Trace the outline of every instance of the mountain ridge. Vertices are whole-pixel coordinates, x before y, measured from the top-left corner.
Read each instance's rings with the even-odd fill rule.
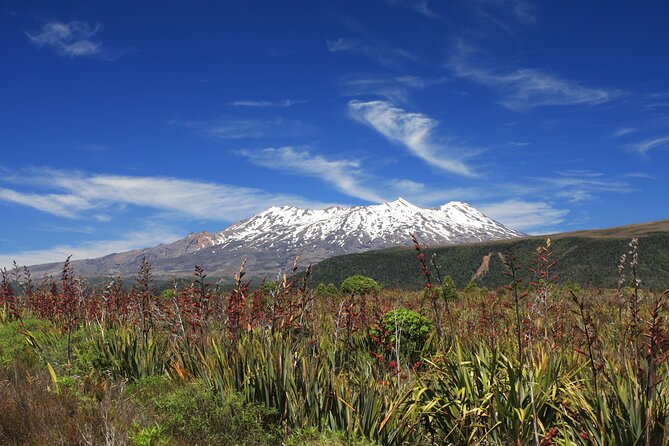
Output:
[[[374,205],[349,207],[335,206],[323,209],[304,209],[292,206],[272,207],[214,233],[203,231],[189,234],[184,238],[171,243],[120,253],[115,253],[93,259],[76,260],[72,262],[75,273],[85,276],[99,276],[113,274],[124,276],[134,275],[143,256],[150,260],[157,276],[185,275],[191,273],[196,264],[213,273],[229,273],[238,269],[242,259],[248,258],[247,268],[255,274],[274,273],[288,266],[297,255],[304,261],[314,263],[334,256],[410,244],[410,234],[414,233],[425,243],[445,245],[515,238],[525,235],[497,222],[466,203],[453,201],[437,207],[424,209],[400,198],[393,201]],[[56,274],[62,263],[31,266],[33,273]]]

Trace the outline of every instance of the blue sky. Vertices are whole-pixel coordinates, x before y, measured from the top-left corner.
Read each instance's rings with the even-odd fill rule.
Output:
[[[452,200],[465,201],[514,228],[534,234],[636,223],[669,218],[669,56],[669,5],[665,2],[528,2],[523,0],[218,2],[192,1],[141,2],[3,1],[0,12],[0,264],[58,261],[70,254],[84,258],[172,241],[192,231],[217,230],[273,205],[321,206],[370,204],[402,197],[420,206],[436,206]]]

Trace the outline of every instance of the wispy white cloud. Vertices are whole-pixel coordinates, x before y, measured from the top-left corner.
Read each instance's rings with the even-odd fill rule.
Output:
[[[518,25],[531,26],[536,25],[537,19],[536,4],[526,0],[467,0],[466,3],[474,13],[476,17],[486,22],[492,23],[500,29],[508,33],[512,33],[518,30]]]
[[[95,40],[94,37],[103,27],[99,24],[92,25],[84,21],[73,21],[66,23],[54,21],[45,24],[38,32],[26,32],[29,41],[38,47],[43,47],[52,49],[59,55],[67,57],[96,57],[108,60],[113,60],[123,55],[125,51],[119,50],[112,50],[105,48],[99,40]]]
[[[365,175],[359,162],[354,160],[338,159],[334,160],[326,158],[320,155],[316,155],[305,149],[297,149],[293,147],[282,147],[278,148],[268,148],[258,151],[241,150],[239,153],[254,164],[277,170],[301,174],[317,178],[332,185],[338,190],[350,196],[373,202],[381,202],[386,201],[379,194],[364,184]]]
[[[529,1],[523,0],[511,0],[509,3],[513,14],[520,22],[528,24],[536,24],[537,16],[535,4]]]
[[[380,133],[392,142],[405,146],[410,152],[433,166],[459,175],[472,177],[476,175],[471,168],[464,164],[462,159],[472,155],[473,149],[446,143],[439,144],[435,141],[434,130],[438,125],[437,121],[419,113],[408,112],[386,101],[374,101],[364,102],[355,100],[349,102],[349,111],[354,118],[368,125]]]
[[[506,183],[497,185],[496,188],[518,197],[532,197],[536,199],[542,197],[548,197],[562,202],[575,203],[596,200],[603,193],[628,193],[634,190],[631,184],[619,176],[607,175],[603,173],[587,170],[569,170],[560,172],[555,172],[539,177],[525,177],[523,182]]]
[[[326,43],[327,47],[330,52],[334,52],[347,51],[359,48],[359,43],[357,39],[339,37],[335,39],[326,39]]]
[[[570,169],[562,171],[555,172],[559,175],[564,177],[585,178],[601,178],[605,176],[605,174],[601,172],[591,171],[593,170],[577,169]]]
[[[447,82],[448,78],[444,77],[430,78],[424,78],[416,76],[404,75],[406,76],[384,77],[345,77],[339,80],[338,85],[342,88],[344,96],[361,96],[365,95],[378,96],[382,97],[391,101],[404,103],[408,102],[409,93],[413,90],[420,90]]]
[[[349,196],[372,202],[382,202],[401,196],[418,205],[428,207],[454,200],[466,200],[488,198],[496,194],[488,188],[475,188],[471,187],[451,188],[436,187],[406,178],[385,180],[365,172],[360,161],[347,159],[330,159],[314,154],[308,150],[291,147],[280,148],[269,148],[257,151],[242,150],[238,152],[254,164],[281,171],[314,177],[334,186],[339,191]]]
[[[431,9],[427,1],[423,0],[386,0],[387,3],[391,5],[400,5],[406,7],[423,16],[427,18],[434,19],[442,19],[442,17]]]
[[[70,194],[57,194],[51,193],[47,194],[31,193],[24,193],[5,188],[0,188],[0,201],[26,206],[43,212],[62,217],[71,218],[76,218],[79,212],[93,207],[92,203],[88,200],[76,195]]]
[[[252,100],[240,100],[232,102],[231,105],[237,107],[264,108],[287,108],[292,106],[306,103],[308,101],[300,100],[296,100],[286,99],[279,101]]]
[[[238,140],[236,139],[255,139],[280,136],[300,136],[310,132],[310,128],[300,121],[288,119],[278,116],[266,118],[249,118],[227,117],[205,121],[188,121],[181,123],[174,119],[171,124],[181,124],[198,132],[213,138]]]
[[[40,32],[34,34],[26,33],[31,42],[40,47],[49,47],[55,50],[61,55],[73,57],[80,56],[92,56],[100,54],[102,50],[102,43],[90,39],[101,29],[99,24],[92,26],[86,22],[78,21],[73,21],[68,23],[56,22],[51,22],[44,25]]]
[[[645,155],[649,151],[653,149],[665,147],[669,147],[669,135],[653,138],[652,138],[629,145],[629,147],[639,152],[640,154]]]
[[[516,200],[525,203],[557,203],[568,208],[600,199],[602,194],[620,194],[629,193],[635,190],[627,179],[635,177],[648,178],[642,174],[636,174],[617,176],[606,175],[602,173],[588,170],[570,170],[561,172],[554,172],[542,177],[526,177],[514,182],[504,182],[488,181],[475,186],[448,188],[440,187],[410,180],[391,180],[387,189],[421,206],[431,206],[453,200],[477,203],[506,202]]]
[[[593,176],[589,177],[585,176],[572,176],[574,175],[555,178],[547,178],[543,179],[550,187],[554,192],[554,196],[561,198],[571,203],[586,201],[595,199],[597,195],[603,192],[628,193],[634,189],[627,182],[618,180],[610,180],[603,178]]]
[[[433,11],[429,6],[427,1],[417,1],[410,4],[411,9],[425,17],[433,19],[438,19],[442,17]]]
[[[26,250],[8,253],[0,253],[0,267],[10,267],[15,260],[18,265],[33,265],[57,262],[63,262],[71,254],[73,260],[80,260],[100,257],[112,253],[124,252],[135,249],[139,249],[167,242],[174,241],[184,236],[164,227],[153,225],[141,231],[130,232],[121,238],[113,240],[103,240],[89,241],[74,245],[58,245],[47,249],[31,250]]]
[[[390,180],[390,184],[394,190],[399,192],[401,194],[410,195],[414,195],[426,192],[426,186],[422,183],[407,179],[394,179]]]
[[[636,132],[638,130],[637,128],[629,127],[620,127],[613,132],[611,136],[615,138],[622,137],[622,136]]]
[[[653,175],[643,172],[632,172],[624,175],[627,177],[633,178],[648,179],[653,179],[651,180],[657,179],[657,177]]]
[[[510,227],[520,231],[531,233],[545,233],[553,230],[549,228],[555,228],[565,221],[565,217],[570,211],[566,209],[559,209],[544,201],[528,201],[517,199],[511,199],[505,201],[494,203],[485,204],[480,206],[480,210],[490,217]]]
[[[387,67],[396,68],[402,65],[402,63],[407,61],[416,62],[420,59],[414,54],[401,48],[393,47],[388,47],[381,45],[373,45],[363,44],[357,39],[340,37],[335,39],[326,39],[326,45],[329,51],[333,53],[346,52],[351,52],[365,56],[379,64]]]
[[[586,87],[577,82],[559,77],[555,75],[539,69],[529,68],[520,68],[507,71],[486,67],[474,61],[472,56],[475,50],[461,43],[456,48],[448,64],[455,76],[466,79],[493,89],[500,95],[500,104],[510,109],[521,110],[544,106],[591,105],[602,104],[621,97],[624,93],[619,90]]]
[[[21,175],[21,184],[50,189],[49,193],[21,192],[5,188],[0,196],[0,201],[31,207],[56,216],[70,218],[98,218],[101,210],[112,211],[123,206],[134,206],[152,209],[187,218],[196,218],[232,222],[246,218],[273,205],[290,205],[321,208],[330,204],[310,200],[294,195],[267,192],[259,189],[165,177],[128,176],[95,174],[47,169],[37,169]]]

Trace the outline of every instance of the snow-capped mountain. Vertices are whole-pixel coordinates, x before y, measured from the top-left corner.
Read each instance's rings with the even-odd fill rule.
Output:
[[[477,241],[486,241],[520,236],[521,234],[494,221],[466,203],[452,202],[435,209],[422,209],[401,198],[395,201],[377,205],[353,207],[333,207],[321,210],[302,209],[294,207],[272,207],[265,211],[213,235],[198,234],[202,247],[215,245],[225,249],[235,250],[244,248],[261,249],[281,248],[300,251],[323,245],[335,253],[345,253],[401,244],[410,243],[410,234],[415,233],[422,242],[432,244],[448,244]]]
[[[236,223],[221,231],[213,234],[206,232],[194,233],[174,243],[74,263],[77,272],[87,276],[114,273],[130,275],[135,273],[140,259],[144,255],[151,261],[158,276],[189,274],[195,265],[203,266],[208,272],[227,273],[237,270],[243,258],[248,258],[247,269],[256,274],[275,273],[289,265],[298,254],[303,262],[315,262],[338,255],[394,246],[411,245],[410,234],[416,234],[420,242],[432,245],[453,244],[513,238],[524,235],[493,220],[466,203],[450,202],[437,208],[422,209],[401,198],[395,201],[369,206],[345,207],[332,207],[320,210],[302,209],[290,206],[272,207],[243,221]]]

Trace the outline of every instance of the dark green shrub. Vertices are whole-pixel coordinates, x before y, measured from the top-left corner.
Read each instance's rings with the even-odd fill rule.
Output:
[[[459,299],[459,294],[456,286],[451,276],[449,275],[444,277],[442,284],[442,295],[444,300],[449,301],[453,301]]]
[[[334,283],[330,283],[326,286],[322,281],[317,287],[315,293],[318,297],[334,298],[338,296],[339,291]]]
[[[349,277],[342,282],[340,289],[342,293],[360,295],[375,294],[381,291],[381,286],[374,280],[368,277],[361,275],[355,275],[350,277]]]
[[[404,356],[405,359],[412,363],[416,362],[420,358],[421,353],[424,349],[433,327],[433,324],[431,320],[415,312],[405,308],[399,308],[385,314],[383,318],[383,327],[370,330],[370,334],[373,339],[377,339],[385,349],[377,352],[381,354],[388,360],[395,360],[393,350],[396,346],[396,335],[399,334],[400,353]]]
[[[426,341],[428,336],[432,329],[432,321],[418,313],[405,308],[401,308],[388,312],[384,317],[384,326],[391,336],[390,340],[394,343],[396,330],[400,331],[401,340],[410,341],[418,344],[422,344]]]
[[[468,283],[463,290],[464,293],[474,293],[479,291],[479,288],[475,280],[472,277]]]

